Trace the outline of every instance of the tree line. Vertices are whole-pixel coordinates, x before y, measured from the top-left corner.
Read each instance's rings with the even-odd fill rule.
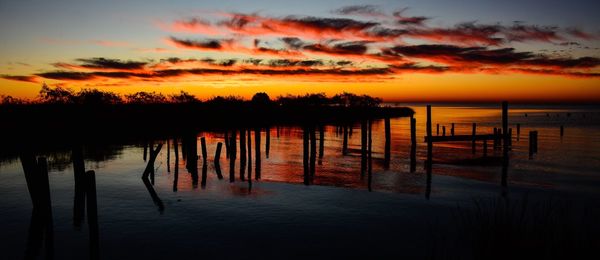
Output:
[[[262,92],[256,93],[249,101],[237,96],[216,96],[203,101],[188,92],[182,91],[176,94],[166,95],[161,93],[140,91],[135,93],[122,95],[113,92],[94,89],[82,89],[77,92],[71,89],[58,86],[52,88],[44,83],[41,88],[36,99],[32,100],[28,100],[17,98],[7,95],[0,95],[0,104],[7,105],[48,104],[56,104],[103,105],[130,104],[198,104],[202,103],[217,104],[238,104],[249,103],[260,106],[274,105],[289,106],[332,106],[355,107],[376,107],[380,105],[382,101],[380,98],[373,97],[366,95],[358,95],[346,92],[329,97],[322,93],[317,93],[301,95],[290,95],[280,96],[272,100],[266,93]]]

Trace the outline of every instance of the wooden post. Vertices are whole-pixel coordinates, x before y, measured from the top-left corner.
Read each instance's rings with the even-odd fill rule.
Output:
[[[432,167],[432,148],[433,144],[432,142],[432,138],[431,119],[432,121],[431,114],[431,105],[427,105],[427,114],[426,129],[426,133],[428,138],[427,147],[426,171],[428,176],[431,175]]]
[[[247,150],[248,162],[247,160],[248,166],[248,181],[251,182],[252,180],[252,130],[250,129],[248,129],[247,136],[247,146],[248,146]]]
[[[73,217],[73,224],[76,228],[80,228],[80,227],[85,215],[85,193],[86,185],[85,180],[85,168],[82,148],[81,145],[76,145],[72,151],[72,155],[74,175],[75,184],[74,186],[75,194],[74,198]]]
[[[177,138],[174,138],[173,142],[174,144],[174,152],[175,158],[174,169],[173,188],[173,192],[177,192],[178,188],[178,182],[179,162],[179,153],[178,142]]]
[[[144,142],[143,153],[143,161],[146,162],[147,158],[148,147],[148,143],[146,142]]]
[[[304,126],[303,131],[303,159],[304,179],[304,183],[305,185],[309,185],[309,178],[310,172],[309,174],[310,169],[309,164],[309,136],[308,127]]]
[[[372,192],[372,121],[370,118],[368,121],[368,190]]]
[[[148,161],[147,165],[143,173],[142,178],[148,178],[149,175],[154,172],[154,164],[157,157],[163,145],[162,143],[159,143],[155,150],[151,145],[149,152],[150,152],[150,157]],[[187,159],[190,160],[190,158]]]
[[[385,146],[384,161],[384,165],[385,169],[389,169],[390,164],[390,160],[391,154],[390,156],[391,150],[391,126],[390,119],[391,118],[387,117],[383,120],[385,120]]]
[[[365,175],[367,168],[367,130],[368,128],[366,119],[362,119],[361,122],[361,177]]]
[[[476,123],[473,123],[472,126],[472,138],[473,136],[472,145],[472,154],[475,154],[476,152],[476,139],[475,141],[476,135]]]
[[[227,129],[224,133],[224,140],[226,151],[226,158],[228,159],[230,155],[229,145],[229,141],[230,141],[228,136],[228,132]]]
[[[265,132],[266,137],[265,144],[265,155],[267,159],[269,158],[270,146],[270,127],[266,127]]]
[[[206,142],[205,137],[201,137],[201,145],[203,160],[203,164],[207,164],[207,153]]]
[[[442,136],[445,136],[446,132],[446,127],[444,126],[442,126]]]
[[[530,131],[529,134],[529,158],[532,159],[534,153],[537,153],[537,146],[538,140],[537,142],[538,136],[538,132],[536,131]]]
[[[247,158],[246,151],[247,147],[246,146],[246,130],[244,129],[240,129],[240,179],[241,181],[245,181],[245,174]]]
[[[560,137],[562,138],[564,135],[564,125],[561,125],[560,128]]]
[[[440,123],[436,124],[436,135],[439,136],[440,130],[440,125],[439,124]]]
[[[223,143],[219,142],[218,141],[215,153],[214,165],[218,179],[223,179],[223,177],[221,173],[220,164],[220,157]]]
[[[316,147],[316,136],[315,127],[310,127],[310,172],[311,180],[314,176],[316,171],[315,167],[316,161],[316,156],[317,152]]]
[[[324,155],[324,127],[325,126],[321,125],[319,127],[319,164],[320,166],[322,163],[322,159]]]
[[[90,244],[90,259],[99,259],[99,233],[97,211],[96,181],[95,180],[95,172],[92,170],[85,173],[86,177],[85,178],[87,182],[86,192],[87,204],[87,215],[89,232]]]
[[[410,171],[411,173],[416,171],[416,124],[416,120],[412,115],[411,117],[411,146],[410,159],[411,157]]]
[[[451,136],[454,136],[455,134],[454,128],[455,130],[455,124],[453,123],[451,123]]]
[[[280,128],[278,125],[276,128],[276,133],[278,140],[280,136]]]
[[[342,153],[343,155],[347,155],[348,139],[348,128],[345,124],[343,127],[343,142]]]
[[[508,130],[508,102],[504,101],[503,103],[502,101],[502,124],[503,150],[503,154],[502,177],[502,185],[503,187],[507,187],[508,169],[508,162],[509,164],[508,154],[510,139],[509,141],[510,136]]]
[[[235,180],[235,170],[236,150],[236,136],[234,135],[233,134],[231,138],[230,136],[229,147],[230,145],[229,151],[230,149],[230,158],[229,179],[230,183],[234,182]]]
[[[261,135],[260,128],[255,128],[255,165],[255,179],[258,180],[261,178],[261,154],[260,150],[261,146]]]
[[[167,138],[166,142],[167,144],[167,172],[170,172],[170,140]]]

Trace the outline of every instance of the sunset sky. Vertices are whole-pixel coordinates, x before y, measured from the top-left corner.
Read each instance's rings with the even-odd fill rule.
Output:
[[[503,1],[468,0],[374,1],[225,1],[112,1],[34,1],[30,0],[14,1],[0,0],[0,94],[23,98],[35,98],[42,83],[76,89],[97,88],[122,94],[140,91],[154,91],[169,94],[184,90],[202,99],[218,95],[233,95],[245,97],[264,91],[273,96],[313,92],[336,93],[344,91],[381,97],[387,101],[536,101],[600,102],[600,1],[539,1],[535,0]]]

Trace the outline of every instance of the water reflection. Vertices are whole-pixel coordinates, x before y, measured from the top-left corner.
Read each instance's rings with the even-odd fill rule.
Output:
[[[423,139],[427,132],[424,108],[418,108],[414,118],[390,119],[388,137],[386,120],[361,120],[339,126],[325,125],[307,125],[300,127],[276,126],[276,138],[271,138],[271,128],[256,127],[214,132],[189,133],[140,141],[117,145],[77,144],[63,150],[26,149],[18,151],[24,177],[33,206],[25,252],[29,258],[54,255],[54,228],[58,217],[53,219],[48,180],[48,168],[61,173],[72,169],[74,183],[55,183],[59,197],[66,187],[73,189],[74,198],[69,194],[69,203],[73,202],[72,225],[80,233],[87,219],[91,259],[99,257],[100,245],[99,214],[96,196],[102,196],[102,189],[120,190],[122,184],[118,180],[128,180],[130,171],[135,173],[135,186],[128,186],[128,191],[141,188],[144,202],[139,209],[149,208],[154,215],[164,214],[166,204],[169,214],[178,201],[172,197],[191,192],[202,194],[214,192],[244,196],[265,194],[255,182],[281,182],[297,184],[342,186],[371,191],[416,193],[429,199],[447,196],[450,184],[438,180],[444,175],[492,183],[495,191],[500,189],[506,175],[506,185],[549,183],[555,180],[539,175],[547,173],[567,175],[572,173],[593,176],[593,170],[598,168],[599,136],[597,129],[585,124],[595,115],[591,113],[585,118],[575,113],[571,116],[556,117],[564,120],[545,125],[538,114],[529,112],[527,119],[522,115],[509,114],[508,134],[511,126],[516,128],[516,136],[509,135],[509,142],[490,141],[495,149],[487,150],[488,140],[437,144],[430,149],[435,156],[428,160],[426,144]],[[493,134],[493,128],[501,129],[499,108],[480,111],[435,107],[430,131],[435,133],[434,125],[454,127],[454,136],[477,134]],[[529,139],[526,133],[520,138],[520,131],[528,132],[539,131],[539,153],[530,161],[528,155]],[[111,185],[99,183],[96,195],[96,177],[109,178],[107,173],[115,173],[109,177],[116,180]],[[179,168],[184,166],[190,176],[179,177]],[[198,149],[202,154],[202,168],[199,174]],[[223,181],[222,171],[230,172],[229,181]],[[459,185],[452,192],[470,192]],[[224,139],[226,159],[220,158]],[[560,126],[567,123],[567,127],[561,138]],[[212,165],[208,161],[208,155],[215,153]],[[199,181],[202,189],[195,190]],[[142,171],[142,184],[138,178]],[[473,126],[473,121],[477,121],[476,130]],[[466,117],[463,112],[475,116]],[[166,149],[161,149],[166,141]]]

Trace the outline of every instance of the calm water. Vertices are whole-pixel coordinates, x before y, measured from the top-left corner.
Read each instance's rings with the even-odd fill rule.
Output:
[[[199,137],[205,137],[209,156],[206,185],[194,185],[181,150],[176,163],[173,139],[152,141],[165,143],[155,162],[155,183],[148,189],[140,178],[146,166],[143,144],[127,144],[102,147],[84,146],[85,168],[96,172],[99,235],[91,239],[86,223],[80,227],[73,227],[74,177],[70,150],[39,155],[48,157],[53,220],[53,252],[49,253],[42,248],[38,255],[52,254],[57,259],[89,257],[90,240],[100,248],[98,255],[104,259],[127,258],[171,258],[177,255],[198,257],[209,256],[255,258],[259,256],[276,258],[309,256],[388,255],[427,256],[427,244],[419,241],[427,241],[427,223],[446,220],[432,215],[445,216],[450,208],[475,196],[496,196],[499,192],[501,165],[494,163],[481,164],[469,159],[482,158],[482,144],[478,142],[476,154],[471,154],[471,142],[435,143],[433,152],[434,164],[430,200],[425,199],[426,182],[423,162],[426,155],[424,139],[425,125],[425,106],[415,105],[417,125],[417,171],[410,173],[410,126],[408,118],[391,119],[391,163],[388,170],[383,165],[385,139],[383,121],[375,121],[373,125],[373,192],[367,192],[367,178],[360,175],[360,125],[354,125],[348,142],[348,155],[342,156],[343,137],[334,125],[325,127],[324,155],[317,165],[313,185],[303,186],[302,128],[271,128],[269,154],[265,154],[266,132],[261,132],[261,180],[240,181],[240,155],[235,164],[235,182],[229,180],[230,165],[223,146],[221,169],[224,179],[218,179],[213,162],[217,142],[223,142],[223,133],[198,133],[198,154],[201,154]],[[513,130],[513,146],[510,152],[509,186],[511,194],[531,192],[544,194],[549,192],[596,198],[600,193],[600,109],[575,107],[511,107],[508,121]],[[0,224],[3,235],[0,247],[10,259],[18,259],[38,247],[32,242],[32,205],[19,158],[5,158],[0,165]],[[490,133],[501,124],[500,107],[455,107],[433,106],[433,126],[446,126],[446,135],[450,134],[450,124],[455,122],[455,134],[470,134],[473,121],[478,124],[477,133]],[[528,134],[532,129],[539,131],[539,153],[530,159],[528,153]],[[493,151],[490,141],[487,156],[500,157],[501,151]],[[520,136],[516,135],[516,123],[522,124]],[[565,135],[560,137],[560,125],[565,125]],[[160,202],[150,196],[150,188],[155,192]],[[252,167],[256,166],[254,148],[252,154]],[[201,158],[197,166],[203,168]]]

